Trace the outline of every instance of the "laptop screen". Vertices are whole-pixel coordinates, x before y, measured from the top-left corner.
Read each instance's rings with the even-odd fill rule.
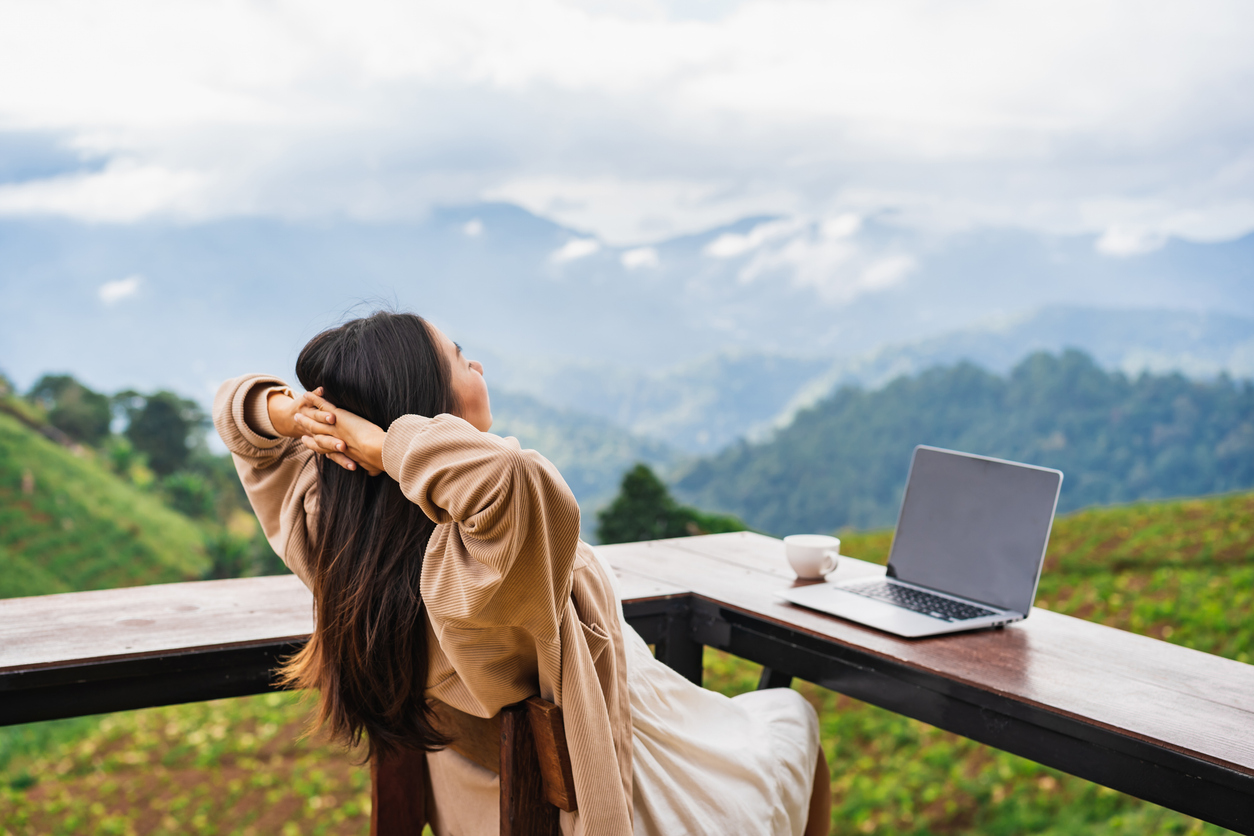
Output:
[[[890,576],[955,595],[1027,614],[1033,601],[1062,480],[1060,471],[920,446],[915,451],[888,564]]]

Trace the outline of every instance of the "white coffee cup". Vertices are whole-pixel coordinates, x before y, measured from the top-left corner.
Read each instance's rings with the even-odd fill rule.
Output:
[[[800,579],[820,579],[835,569],[839,555],[840,540],[833,536],[810,534],[797,534],[784,537],[785,554],[792,568]]]

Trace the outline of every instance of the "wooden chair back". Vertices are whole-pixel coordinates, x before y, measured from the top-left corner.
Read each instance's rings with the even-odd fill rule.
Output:
[[[505,708],[494,717],[485,719],[469,715],[440,702],[435,703],[439,727],[454,739],[449,748],[500,776],[500,833],[504,836],[558,836],[558,810],[576,810],[575,788],[561,709],[552,703],[535,697]],[[372,761],[372,836],[398,836],[421,833],[425,823],[426,762],[424,753],[410,750]]]

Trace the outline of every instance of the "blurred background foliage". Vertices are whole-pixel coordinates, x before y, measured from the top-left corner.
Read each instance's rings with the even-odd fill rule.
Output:
[[[4,549],[5,571],[0,574],[0,597],[187,580],[282,573],[287,571],[261,534],[229,455],[210,453],[204,439],[210,421],[199,404],[164,390],[147,394],[129,390],[111,396],[96,392],[67,374],[43,375],[23,397],[0,377],[0,520],[0,548]]]

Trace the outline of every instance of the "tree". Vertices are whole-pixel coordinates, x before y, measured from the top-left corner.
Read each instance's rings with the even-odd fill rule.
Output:
[[[206,551],[210,559],[210,564],[202,574],[202,579],[219,579],[287,574],[289,570],[271,549],[264,536],[258,531],[251,535],[243,535],[223,529],[209,534],[206,538]]]
[[[114,435],[108,438],[102,447],[104,459],[115,473],[126,478],[132,478],[136,466],[145,464],[143,455],[137,451],[132,443],[126,437]]]
[[[168,504],[176,510],[188,516],[203,519],[211,519],[215,516],[217,503],[217,493],[212,485],[201,474],[184,470],[176,472],[164,478],[161,483],[161,488]]]
[[[48,412],[48,420],[55,427],[74,439],[85,444],[97,445],[108,436],[112,416],[109,399],[104,395],[90,389],[69,375],[43,375],[28,393],[28,399],[37,404]]]
[[[676,503],[663,484],[646,464],[636,465],[624,475],[619,493],[607,507],[598,512],[597,538],[604,544],[641,541],[703,534],[745,530],[746,526],[737,518],[725,515],[709,514]]]
[[[125,434],[135,448],[146,455],[149,467],[160,476],[167,476],[185,467],[188,462],[192,447],[200,442],[207,420],[202,408],[193,401],[183,399],[170,391],[160,391],[147,397],[131,390],[115,395],[115,400],[127,413],[129,421]]]

